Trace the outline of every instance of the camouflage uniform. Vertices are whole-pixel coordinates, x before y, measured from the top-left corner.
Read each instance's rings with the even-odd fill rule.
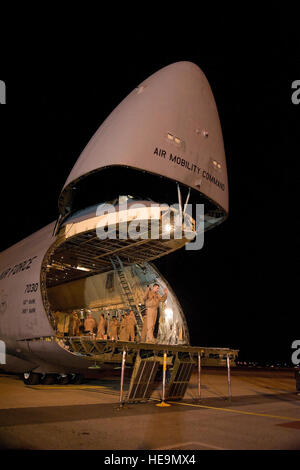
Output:
[[[86,332],[93,333],[95,328],[97,327],[97,326],[96,322],[94,318],[90,316],[86,320],[85,318],[84,325],[84,329]]]
[[[110,339],[114,340],[118,340],[118,329],[119,323],[116,317],[115,317],[110,321],[109,326],[109,335]]]
[[[135,341],[135,326],[137,323],[134,313],[131,311],[127,318],[128,328],[129,341]]]
[[[104,337],[106,330],[106,322],[105,318],[101,315],[100,316],[99,323],[97,333],[97,338],[100,339],[104,339]]]
[[[145,296],[146,314],[144,318],[143,331],[142,329],[141,340],[143,342],[155,342],[155,337],[154,339],[153,333],[157,316],[157,310],[160,302],[165,301],[167,297],[167,293],[162,296],[156,292],[147,288]]]
[[[76,313],[74,312],[73,311],[70,317],[69,335],[72,336],[79,336],[80,321]]]
[[[119,340],[122,341],[129,341],[128,323],[127,317],[125,316],[124,316],[121,321],[120,327],[120,331]]]
[[[57,333],[61,335],[68,334],[69,332],[70,315],[68,313],[57,311],[54,315],[56,325]]]

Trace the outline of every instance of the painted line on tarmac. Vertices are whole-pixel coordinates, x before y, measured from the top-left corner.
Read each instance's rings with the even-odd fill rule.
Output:
[[[172,402],[174,401],[168,403],[172,404],[176,404],[184,406],[188,406],[202,408],[224,411],[234,413],[264,417],[273,418],[292,421],[300,421],[300,419],[299,419],[292,417],[287,417],[283,416],[266,414],[262,413],[249,412],[240,410],[229,409],[225,408],[216,407],[201,405],[192,404],[179,402]]]
[[[226,450],[225,448],[212,445],[213,444],[206,444],[202,442],[196,441],[192,441],[190,442],[186,442],[175,444],[170,446],[160,447],[153,449],[154,450],[172,450],[170,449],[187,450],[182,448],[185,446],[194,446],[193,448],[194,450],[195,446],[199,446],[211,449],[218,450]]]

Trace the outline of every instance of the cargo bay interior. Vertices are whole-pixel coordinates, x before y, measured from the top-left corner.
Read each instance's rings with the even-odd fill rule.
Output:
[[[205,214],[204,227],[205,231],[220,223],[225,217],[224,211],[202,194],[167,178],[123,166],[113,166],[94,171],[75,180],[64,188],[59,199],[60,216],[56,229],[56,240],[45,255],[41,275],[41,282],[44,305],[58,337],[73,335],[86,335],[84,323],[89,313],[98,326],[101,314],[103,314],[107,325],[105,339],[110,339],[110,322],[115,318],[120,322],[124,314],[133,309],[136,320],[136,340],[140,340],[145,311],[144,298],[147,285],[157,282],[160,286],[160,295],[167,287],[168,293],[166,302],[160,304],[154,334],[157,342],[163,344],[189,344],[189,334],[184,314],[172,289],[151,262],[156,259],[183,247],[188,240],[165,239],[161,237],[157,239],[127,239],[109,238],[101,241],[97,235],[97,212],[100,187],[103,200],[117,206],[122,197],[129,204],[136,202],[166,204],[172,205],[182,201],[182,208],[185,202],[205,204]],[[73,326],[77,316],[79,321],[77,329]],[[114,181],[118,181],[118,194],[115,187]],[[134,188],[134,196],[127,195],[132,193],[130,188]],[[151,187],[151,199],[147,196]],[[97,335],[96,327],[93,334]],[[190,224],[195,226],[195,220]],[[116,196],[121,194],[129,196]]]
[[[161,344],[189,344],[189,334],[183,311],[172,289],[150,261],[171,252],[181,247],[185,242],[181,240],[144,239],[140,240],[99,239],[97,235],[95,214],[96,206],[75,213],[72,217],[68,218],[60,229],[56,240],[44,258],[41,279],[42,292],[45,307],[58,338],[91,335],[97,338],[97,330],[100,320],[100,315],[104,316],[106,326],[104,335],[100,339],[117,339],[112,337],[110,325],[117,319],[119,332],[123,316],[132,310],[136,319],[135,340],[140,340],[145,310],[145,293],[147,286],[157,282],[160,286],[160,295],[166,287],[168,291],[167,301],[160,303],[154,333],[157,342]],[[95,320],[93,332],[86,331],[85,322],[88,317]]]

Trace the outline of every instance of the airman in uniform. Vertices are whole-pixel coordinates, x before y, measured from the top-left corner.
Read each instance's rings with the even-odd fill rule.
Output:
[[[97,333],[97,338],[100,339],[105,339],[106,329],[107,324],[103,314],[100,315],[100,316],[98,328]]]
[[[93,318],[91,313],[88,313],[88,317],[85,319],[84,324],[84,330],[89,334],[94,334],[94,330],[98,327],[97,326],[95,319]]]
[[[60,336],[66,336],[69,334],[69,330],[70,316],[67,312],[56,311],[54,315],[54,316],[56,327],[57,334]]]
[[[72,311],[71,315],[70,315],[69,334],[71,336],[79,336],[80,320],[77,315],[75,311]]]
[[[149,342],[154,343],[155,341],[153,334],[154,329],[157,316],[157,310],[160,302],[164,302],[167,297],[167,289],[164,290],[164,294],[162,297],[158,292],[159,288],[159,284],[155,283],[152,289],[148,286],[145,296],[146,314],[144,317],[144,321],[143,328],[141,336],[141,342]]]
[[[118,331],[119,323],[116,317],[113,317],[109,324],[109,336],[111,340],[118,340]]]
[[[122,318],[120,325],[120,331],[119,340],[122,341],[129,341],[128,323],[127,315],[123,315]]]
[[[127,318],[128,330],[128,340],[131,341],[135,341],[135,326],[137,323],[136,318],[134,314],[133,310],[131,310]]]

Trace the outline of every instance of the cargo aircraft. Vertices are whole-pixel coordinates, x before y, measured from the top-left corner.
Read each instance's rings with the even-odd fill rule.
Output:
[[[57,220],[0,253],[0,339],[6,350],[6,361],[0,367],[4,370],[22,374],[25,384],[80,382],[88,369],[119,365],[125,345],[128,352],[126,361],[132,365],[139,351],[155,351],[159,345],[171,351],[188,351],[190,346],[189,334],[185,315],[170,285],[151,262],[196,241],[199,234],[215,227],[228,217],[228,181],[222,133],[215,101],[206,77],[196,64],[182,61],[165,67],[152,75],[135,88],[114,110],[101,125],[82,152],[70,173],[58,199],[59,214]],[[84,321],[89,313],[98,322],[102,313],[108,325],[114,316],[119,319],[132,309],[136,318],[136,341],[129,344],[107,337],[99,339],[84,332]],[[142,344],[140,340],[145,311],[145,290],[154,283],[159,283],[161,293],[167,288],[167,300],[161,304],[155,329],[156,345]],[[121,236],[121,229],[136,221],[142,224],[144,237]],[[190,223],[189,228],[180,238],[174,236],[174,218],[186,216]],[[204,208],[202,215],[202,229],[197,232],[197,217],[186,210],[187,206]],[[70,334],[73,311],[80,323],[76,336]],[[149,222],[156,221],[157,234],[151,237]],[[105,226],[106,233],[114,236],[100,237]],[[215,357],[223,359],[222,348]]]

